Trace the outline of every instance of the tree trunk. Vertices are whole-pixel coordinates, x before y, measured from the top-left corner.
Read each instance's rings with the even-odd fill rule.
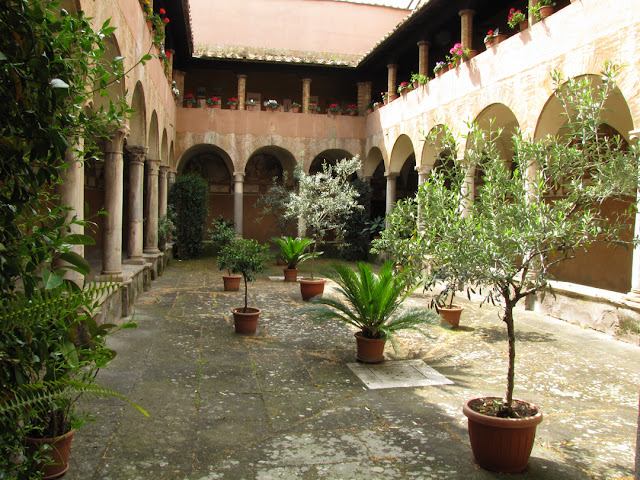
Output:
[[[637,437],[636,448],[635,469],[635,480],[640,480],[640,399],[639,402],[639,409],[638,424]]]
[[[244,300],[244,312],[242,313],[247,313],[248,303],[248,286],[247,277],[243,275],[245,289]]]
[[[515,349],[515,332],[513,314],[513,306],[511,302],[507,300],[505,307],[505,311],[503,321],[507,324],[507,329],[509,345],[509,360],[507,382],[506,402],[505,407],[511,411],[513,396],[515,369],[515,358],[516,354]]]

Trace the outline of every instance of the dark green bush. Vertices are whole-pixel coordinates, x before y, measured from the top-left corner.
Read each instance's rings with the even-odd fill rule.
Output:
[[[174,239],[178,249],[179,257],[183,259],[192,258],[197,258],[202,254],[205,225],[208,215],[208,201],[209,189],[207,181],[198,174],[188,174],[177,177],[169,191],[169,202],[175,213],[175,235]]]

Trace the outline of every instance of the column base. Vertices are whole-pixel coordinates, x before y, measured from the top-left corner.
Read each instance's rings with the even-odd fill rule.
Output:
[[[631,302],[640,304],[640,290],[634,289],[631,290],[631,291],[626,294],[626,299]]]
[[[146,263],[143,257],[141,256],[139,257],[131,257],[127,259],[122,262],[123,264],[132,265],[143,265]]]
[[[98,282],[122,282],[125,278],[122,272],[114,272],[104,271],[93,279]]]
[[[147,248],[143,249],[143,254],[146,255],[155,255],[161,253],[163,253],[156,247],[154,248]]]

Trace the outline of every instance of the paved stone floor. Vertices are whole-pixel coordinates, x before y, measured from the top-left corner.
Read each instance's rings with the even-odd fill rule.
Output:
[[[425,328],[426,337],[413,333],[399,335],[400,350],[396,353],[387,345],[386,364],[399,360],[420,360],[453,383],[429,386],[369,389],[353,371],[355,344],[352,330],[339,324],[315,325],[295,312],[303,305],[297,284],[272,281],[267,276],[279,274],[275,266],[250,285],[250,303],[263,309],[257,334],[249,337],[234,334],[230,309],[242,304],[242,292],[223,292],[221,278],[213,260],[174,262],[138,301],[134,316],[139,328],[120,332],[109,341],[119,354],[110,367],[99,372],[99,381],[124,393],[151,413],[146,419],[130,406],[114,400],[98,400],[87,406],[95,413],[96,422],[83,426],[74,439],[70,470],[64,479],[89,480],[186,479],[487,479],[512,477],[484,471],[474,464],[462,409],[463,401],[477,396],[504,395],[507,351],[506,334],[496,308],[463,301],[466,307],[459,330],[435,325]],[[544,413],[527,471],[514,477],[526,479],[632,479],[633,472],[640,378],[640,347],[537,314],[520,310],[517,315],[516,397],[538,404]],[[426,305],[428,296],[415,293],[409,303]]]

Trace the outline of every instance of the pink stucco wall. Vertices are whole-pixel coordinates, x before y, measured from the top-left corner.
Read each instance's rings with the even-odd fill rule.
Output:
[[[239,45],[265,48],[303,51],[364,54],[409,14],[409,10],[325,0],[242,0],[242,9],[238,8],[236,3],[225,0],[190,0],[193,35],[196,50],[199,45]]]

